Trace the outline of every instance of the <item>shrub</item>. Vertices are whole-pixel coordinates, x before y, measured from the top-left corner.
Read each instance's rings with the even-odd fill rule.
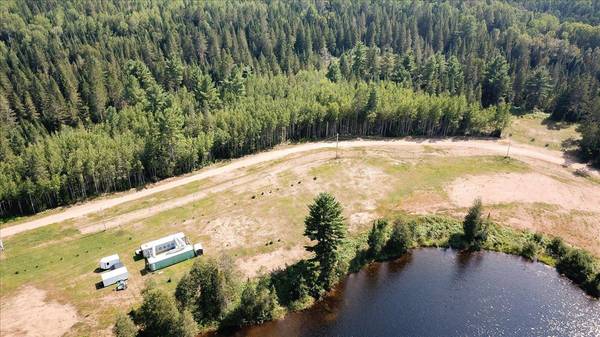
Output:
[[[592,277],[594,260],[586,251],[575,249],[570,251],[558,261],[556,268],[559,273],[563,274],[578,284],[583,284],[586,282]]]
[[[131,318],[127,315],[120,313],[117,317],[115,325],[113,328],[113,334],[117,337],[136,337],[138,330]]]
[[[596,276],[588,283],[587,288],[588,292],[593,296],[598,297],[600,297],[600,272],[596,274]]]
[[[302,260],[282,270],[274,271],[271,275],[271,282],[276,291],[279,303],[286,305],[291,305],[296,301],[304,301],[305,298],[310,297],[310,290],[316,279],[316,272],[315,267],[310,261]]]
[[[414,235],[410,225],[404,222],[399,221],[394,224],[392,232],[388,241],[385,248],[385,252],[388,256],[392,257],[396,257],[405,254],[412,244]]]
[[[387,220],[383,219],[379,219],[374,222],[370,232],[369,231],[368,239],[369,251],[368,249],[369,257],[373,258],[377,258],[379,257],[389,238],[390,232],[390,227]]]
[[[481,216],[482,206],[481,199],[477,198],[474,202],[464,219],[463,224],[464,237],[466,242],[470,247],[478,250],[481,246],[487,239],[488,232],[487,230],[487,226]]]
[[[536,260],[540,249],[540,246],[537,241],[533,240],[528,240],[523,246],[520,251],[520,255],[528,259],[532,260]]]
[[[280,307],[279,306],[276,294],[274,289],[270,284],[268,279],[264,279],[257,282],[251,281],[247,282],[242,293],[239,307],[237,309],[235,315],[235,325],[243,325],[258,324],[271,320],[275,318]]]
[[[548,244],[547,249],[548,253],[556,258],[560,258],[562,257],[568,252],[569,248],[568,248],[560,237],[556,237],[552,239],[552,241]]]

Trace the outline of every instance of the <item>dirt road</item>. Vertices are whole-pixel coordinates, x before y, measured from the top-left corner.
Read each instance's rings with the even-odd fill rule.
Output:
[[[57,213],[20,223],[0,229],[0,237],[4,238],[33,229],[84,216],[177,187],[258,164],[280,159],[290,155],[315,150],[336,147],[335,142],[317,142],[297,145],[286,146],[234,160],[225,165],[208,167],[186,176],[166,180],[139,191],[126,192],[116,196],[91,201],[69,207]],[[428,146],[441,149],[447,148],[484,151],[494,155],[502,155],[507,153],[508,143],[495,139],[486,140],[440,139],[403,139],[399,140],[356,140],[339,142],[340,149],[366,147],[404,148],[409,147]],[[561,152],[542,149],[520,144],[513,143],[510,148],[510,156],[522,159],[531,159],[545,162],[550,164],[568,166],[574,169],[585,166],[573,162],[566,157]],[[179,200],[175,199],[167,205],[160,205],[160,211],[176,207],[187,200]],[[148,214],[149,209],[137,211],[139,215]],[[116,219],[112,222],[118,223],[122,222]],[[200,192],[201,196],[206,192]],[[193,197],[188,195],[188,199]]]

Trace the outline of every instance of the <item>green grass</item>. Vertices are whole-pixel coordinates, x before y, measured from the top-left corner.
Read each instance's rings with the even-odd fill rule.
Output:
[[[548,148],[554,150],[570,150],[574,148],[574,142],[580,138],[580,134],[576,129],[578,124],[573,124],[557,122],[552,121],[548,118],[549,114],[539,113],[530,114],[518,117],[514,116],[512,120],[511,126],[504,131],[504,137],[512,133],[511,139],[524,144],[528,144]]]
[[[444,188],[447,184],[464,175],[488,174],[493,173],[525,172],[529,170],[528,166],[522,162],[514,159],[497,156],[483,156],[481,157],[471,157],[465,158],[455,157],[435,159],[428,159],[420,160],[417,164],[413,165],[405,163],[399,164],[393,164],[389,162],[373,162],[370,164],[380,166],[389,174],[397,178],[392,183],[395,191],[389,195],[383,205],[387,212],[395,210],[396,206],[402,201],[416,192],[432,192],[439,195],[445,196]]]

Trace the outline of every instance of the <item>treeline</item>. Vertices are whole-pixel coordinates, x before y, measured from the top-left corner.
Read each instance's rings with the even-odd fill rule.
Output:
[[[336,82],[329,81],[322,72],[304,71],[294,76],[254,76],[242,67],[236,68],[225,83],[217,85],[197,68],[191,68],[182,78],[182,86],[175,92],[164,91],[142,62],[128,63],[125,104],[122,110],[107,109],[105,121],[92,127],[68,127],[25,147],[19,152],[13,152],[9,142],[0,143],[4,160],[0,164],[0,214],[23,214],[70,203],[101,193],[132,188],[148,182],[193,170],[215,159],[236,157],[270,147],[289,139],[326,138],[337,134],[391,136],[421,135],[432,136],[459,135],[497,135],[508,122],[508,106],[500,105],[484,109],[475,103],[469,103],[465,96],[435,95],[413,91],[391,81],[380,81],[373,83],[340,80]]]
[[[482,203],[477,199],[462,222],[442,217],[410,217],[400,216],[393,222],[383,219],[375,220],[370,232],[349,238],[342,212],[342,205],[329,193],[321,193],[314,200],[305,219],[305,235],[312,243],[306,247],[311,257],[257,279],[240,282],[230,259],[224,258],[217,260],[203,258],[195,262],[190,271],[183,276],[177,285],[174,296],[152,284],[143,292],[143,303],[128,316],[119,315],[113,330],[117,337],[154,336],[166,337],[195,336],[199,331],[214,328],[223,329],[261,323],[281,317],[286,312],[306,308],[327,294],[339,280],[350,272],[355,272],[372,261],[390,260],[399,257],[416,247],[439,246],[467,250],[487,249],[522,255],[532,260],[539,259],[550,264],[556,264],[557,271],[565,275],[593,296],[600,296],[600,267],[589,253],[566,246],[560,238],[550,239],[542,235],[516,231],[498,226],[482,216]]]
[[[192,170],[216,159],[243,155],[290,139],[330,137],[336,134],[392,136],[498,135],[506,123],[507,111],[547,110],[555,120],[582,121],[582,153],[596,163],[600,162],[599,90],[600,66],[600,34],[595,26],[570,22],[559,23],[552,15],[535,13],[501,1],[467,2],[306,0],[302,1],[159,1],[151,3],[114,1],[36,2],[0,1],[0,216],[33,213],[49,207],[71,203],[101,193],[125,189]]]

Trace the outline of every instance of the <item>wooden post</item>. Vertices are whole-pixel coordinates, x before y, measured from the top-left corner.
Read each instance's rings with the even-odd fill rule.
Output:
[[[339,133],[336,133],[336,154],[335,159],[338,159],[338,155],[339,141]]]

